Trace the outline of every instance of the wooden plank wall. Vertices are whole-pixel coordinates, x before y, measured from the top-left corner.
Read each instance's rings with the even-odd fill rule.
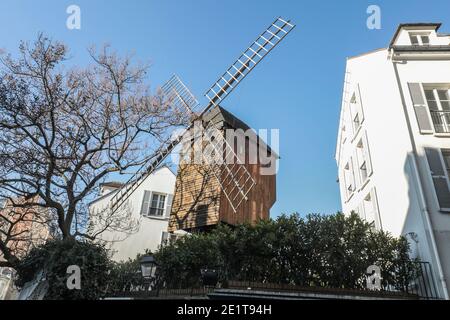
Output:
[[[248,144],[253,142],[246,141],[246,162],[245,166],[249,171],[256,183],[248,195],[248,200],[241,203],[236,213],[232,209],[217,180],[211,172],[208,166],[193,164],[181,163],[177,175],[175,193],[173,201],[168,231],[172,232],[179,229],[183,229],[189,231],[215,225],[220,222],[224,222],[233,225],[241,223],[248,223],[253,224],[260,219],[269,219],[270,209],[276,200],[276,175],[261,175],[260,170],[260,164],[248,164]]]
[[[253,224],[262,219],[269,219],[270,215],[270,209],[276,201],[276,175],[261,175],[261,165],[258,158],[258,164],[249,164],[249,144],[254,142],[246,138],[245,147],[245,164],[243,164],[251,174],[256,183],[256,184],[251,190],[248,195],[248,200],[244,200],[237,209],[236,214],[234,211],[225,195],[222,194],[219,213],[219,217],[220,221],[233,225],[244,223]],[[237,146],[234,146],[235,152],[237,152]],[[274,156],[272,161],[276,161]]]
[[[179,170],[177,175],[175,192],[172,205],[168,231],[171,232],[181,229],[186,230],[193,228],[208,226],[217,224],[219,220],[220,190],[220,186],[218,182],[204,166],[192,164],[180,164]]]

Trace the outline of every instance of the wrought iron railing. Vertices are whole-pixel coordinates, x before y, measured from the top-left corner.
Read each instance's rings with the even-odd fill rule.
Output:
[[[385,291],[396,292],[403,292],[407,294],[417,295],[419,297],[423,299],[439,299],[439,293],[436,287],[430,263],[421,261],[415,261],[413,263],[415,267],[415,276],[413,280],[409,281],[404,285],[400,287],[395,287],[388,285],[384,286],[383,289]]]
[[[450,133],[450,111],[443,111],[431,110],[430,112],[432,120],[436,133]]]
[[[321,287],[304,285],[300,286],[291,284],[280,284],[244,281],[237,281],[227,280],[225,287],[223,282],[219,287],[239,289],[247,289],[289,292],[305,292],[305,291],[340,294],[360,295],[368,297],[410,299],[440,299],[430,263],[419,261],[407,261],[404,265],[408,267],[407,275],[404,281],[401,274],[406,270],[398,270],[389,275],[383,274],[384,280],[390,279],[391,281],[384,281],[380,290],[369,290],[363,285],[358,288],[341,288],[321,286]],[[144,285],[128,286],[122,290],[108,293],[108,297],[128,297],[138,299],[196,297],[206,297],[216,289],[213,287],[206,287],[168,288],[161,284],[151,287]],[[399,264],[399,268],[402,268],[402,264]]]

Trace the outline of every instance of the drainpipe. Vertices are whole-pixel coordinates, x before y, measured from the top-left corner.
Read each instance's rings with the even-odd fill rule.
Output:
[[[393,58],[392,49],[390,49],[390,57],[392,61],[397,83],[399,89],[406,120],[413,151],[413,156],[411,164],[413,169],[418,191],[422,217],[429,231],[431,243],[432,250],[435,257],[438,271],[439,278],[443,291],[444,295],[444,299],[449,300],[449,296],[445,279],[438,250],[436,243],[431,220],[430,221],[429,212],[426,199],[424,195],[420,173],[418,169],[418,162],[417,158],[418,156],[416,144],[410,122],[409,116],[406,105],[399,75],[398,70],[396,63]]]

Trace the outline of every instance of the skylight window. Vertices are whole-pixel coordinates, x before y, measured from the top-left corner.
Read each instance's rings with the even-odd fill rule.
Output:
[[[409,36],[412,45],[423,46],[427,46],[430,44],[429,35],[427,34],[410,34]]]

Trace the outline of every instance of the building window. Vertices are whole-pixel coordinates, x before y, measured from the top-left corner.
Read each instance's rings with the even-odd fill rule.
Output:
[[[352,195],[355,190],[356,190],[354,173],[353,172],[353,168],[352,161],[350,158],[350,160],[346,165],[344,168],[344,176],[346,188],[347,198],[348,200]]]
[[[356,133],[361,125],[360,119],[359,118],[359,114],[356,114],[356,115],[353,120],[355,131]]]
[[[428,107],[431,115],[435,130],[438,133],[450,133],[450,98],[449,89],[440,87],[441,88],[425,86],[424,89]]]
[[[342,134],[341,132],[342,138],[342,144],[345,143],[346,139],[347,139],[347,135],[345,123],[342,127]]]
[[[368,175],[367,172],[367,168],[365,160],[360,167],[361,181],[364,183],[367,179]]]
[[[366,182],[368,178],[372,173],[372,169],[370,156],[368,148],[367,137],[365,133],[363,136],[358,142],[356,146],[356,155],[358,163],[358,167],[359,171],[360,181],[363,186],[365,182]]]
[[[447,177],[450,177],[450,149],[441,149],[442,155],[444,160],[445,168],[447,173]]]
[[[358,93],[359,87],[358,88],[355,92],[354,92],[350,101],[350,108],[351,120],[353,128],[353,133],[355,136],[358,132],[364,119],[364,117],[361,103],[360,98]]]
[[[170,244],[172,243],[183,236],[182,234],[168,233],[170,232],[163,231],[162,233],[161,242],[161,246],[165,246]]]
[[[412,45],[426,46],[430,44],[429,35],[427,34],[409,34],[410,40]]]
[[[149,211],[149,215],[154,216],[163,216],[164,214],[166,195],[155,193],[152,194],[152,199],[150,203]]]
[[[374,226],[377,230],[381,230],[381,220],[379,215],[376,196],[376,192],[373,188],[366,196],[363,201],[362,205],[362,209],[364,212],[364,217],[367,222],[375,224],[374,225]]]

